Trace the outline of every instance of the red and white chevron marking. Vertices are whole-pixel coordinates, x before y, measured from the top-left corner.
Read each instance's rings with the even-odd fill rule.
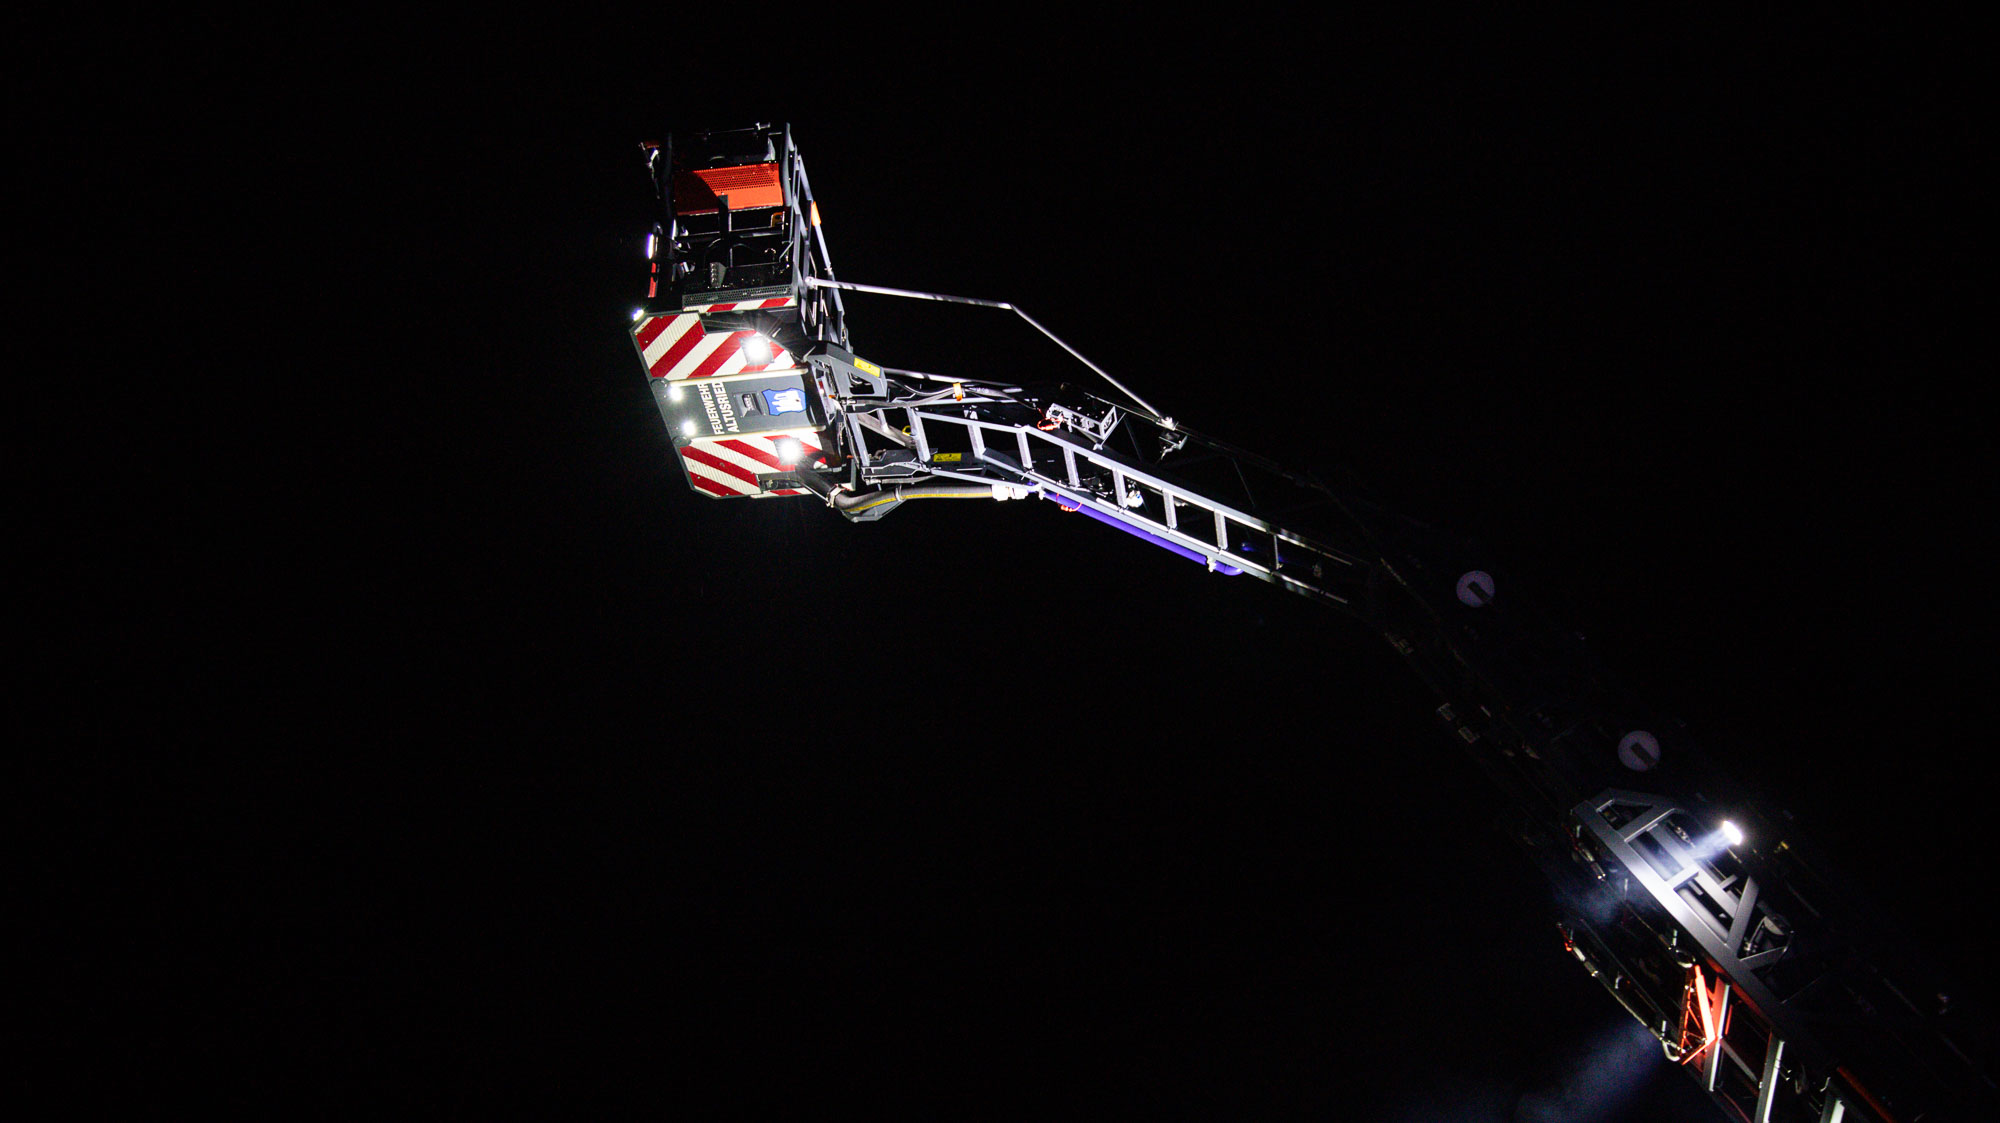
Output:
[[[695,379],[793,369],[796,365],[789,352],[765,336],[761,342],[770,357],[754,362],[745,346],[759,333],[746,329],[713,334],[705,332],[696,313],[682,313],[651,318],[638,324],[633,335],[652,378],[675,380]]]
[[[790,437],[799,441],[805,453],[803,461],[822,462],[821,432],[814,430],[800,430],[795,432],[695,439],[678,450],[691,483],[698,489],[716,497],[761,497],[806,494],[798,489],[761,490],[756,478],[757,473],[790,471],[794,466],[781,463],[775,444],[780,437]]]
[[[792,365],[789,354],[772,344],[773,355],[769,362],[731,366],[733,359],[741,354],[743,344],[751,337],[748,331],[709,336],[700,325],[698,316],[705,313],[756,311],[796,306],[795,297],[777,297],[758,300],[715,303],[685,307],[681,312],[649,318],[635,325],[632,333],[653,378],[678,379],[713,376],[747,370],[783,369]],[[714,369],[702,369],[709,360],[715,360]]]
[[[747,301],[719,303],[684,307],[681,311],[699,313],[761,310],[794,306],[797,302],[795,297],[782,297]]]

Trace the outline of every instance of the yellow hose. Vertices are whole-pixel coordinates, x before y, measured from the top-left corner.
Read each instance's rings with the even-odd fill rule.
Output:
[[[992,498],[992,493],[976,489],[955,488],[948,490],[931,490],[917,489],[906,491],[899,489],[877,497],[865,503],[843,509],[850,512],[864,511],[873,507],[905,499],[938,498],[955,498],[988,499]]]

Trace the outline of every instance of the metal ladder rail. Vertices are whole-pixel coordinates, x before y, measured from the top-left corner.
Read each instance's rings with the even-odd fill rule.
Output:
[[[931,429],[952,426],[963,431],[976,461],[1041,494],[1073,506],[1083,506],[1182,547],[1204,558],[1211,569],[1222,567],[1245,572],[1298,594],[1353,611],[1355,598],[1372,571],[1370,563],[1220,501],[1097,448],[1062,430],[1043,430],[1031,425],[989,421],[911,408],[907,410],[912,447],[931,475],[988,484],[993,478],[953,470],[931,463],[936,445]],[[1096,492],[1085,472],[1111,480],[1109,499]],[[1159,517],[1149,514],[1148,499],[1156,501]]]
[[[931,429],[948,426],[962,431],[976,461],[1012,482],[1069,505],[1086,508],[1200,556],[1212,569],[1223,565],[1347,613],[1383,635],[1443,702],[1438,715],[1459,726],[1458,735],[1469,745],[1505,728],[1512,734],[1499,742],[1532,745],[1532,736],[1514,727],[1499,694],[1455,646],[1448,629],[1385,561],[1335,548],[1102,450],[1073,433],[928,411],[918,407],[905,410],[910,422],[905,432],[883,424],[901,445],[915,452],[927,475],[989,485],[994,477],[953,470],[932,461],[937,446]],[[1538,773],[1504,781],[1536,796],[1533,805],[1560,818],[1575,801],[1571,788]],[[1126,505],[1133,494],[1150,489],[1158,498],[1159,517]],[[1087,469],[1103,473],[1109,480],[1108,496],[1093,493],[1084,474]],[[878,476],[863,469],[862,480],[872,483],[907,483],[909,478],[885,471]],[[1213,528],[1214,541],[1187,532],[1192,524]],[[1506,752],[1517,771],[1542,767]],[[1245,554],[1235,547],[1256,540],[1260,554]],[[1483,755],[1489,766],[1507,767]]]
[[[833,267],[803,161],[786,125],[783,142],[784,193],[793,229],[791,284],[807,338],[834,342],[844,347],[848,345],[844,308],[839,289],[829,284],[823,294],[816,291],[816,280],[834,281]]]

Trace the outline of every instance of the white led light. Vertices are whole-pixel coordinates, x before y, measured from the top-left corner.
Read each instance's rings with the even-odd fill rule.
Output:
[[[693,419],[683,420],[681,428],[684,435],[691,436],[695,433],[697,427]]]
[[[777,457],[782,465],[795,465],[803,455],[803,449],[801,444],[796,438],[782,437],[774,441]]]
[[[685,393],[684,387],[678,381],[669,383],[667,392],[670,400],[676,402],[683,400]]]
[[[657,247],[657,234],[648,232],[646,243],[646,255],[649,260],[655,256]]]
[[[644,308],[634,308],[632,315],[632,320],[636,322],[644,318]]]
[[[1730,847],[1743,845],[1746,837],[1744,833],[1737,825],[1725,819],[1720,825],[1721,832]]]
[[[770,361],[772,353],[770,342],[760,334],[753,334],[744,342],[742,350],[748,365],[761,365]]]

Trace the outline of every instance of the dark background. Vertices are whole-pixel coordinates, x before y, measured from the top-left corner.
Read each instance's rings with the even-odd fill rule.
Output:
[[[25,727],[46,750],[14,786],[53,1014],[35,1041],[90,1069],[73,1103],[341,1117],[536,1112],[769,1116],[778,1105],[939,1115],[1138,1112],[1416,1120],[1700,1118],[1698,1097],[1561,949],[1538,880],[1489,822],[1494,798],[1431,723],[1421,687],[1357,624],[1247,581],[1226,580],[1040,504],[915,504],[867,527],[801,502],[717,503],[685,488],[626,336],[651,212],[637,143],[673,130],[789,120],[805,155],[843,279],[1015,301],[1171,415],[1278,460],[1361,479],[1405,510],[1482,540],[1499,581],[1581,628],[1628,684],[1719,748],[1976,998],[1994,993],[1973,914],[1985,887],[1986,634],[1994,618],[1982,542],[1992,494],[1976,317],[1990,306],[1974,210],[1975,66],[1965,35],[1891,21],[1686,27],[1373,26],[1309,17],[1035,24],[1025,14],[939,36],[706,14],[599,31],[520,24],[364,35],[328,22],[40,38],[87,86],[89,113],[47,119],[31,187],[61,251],[23,301],[68,349],[42,437],[62,455],[24,462],[34,535]],[[856,350],[887,364],[1013,378],[1087,373],[1004,314],[850,297]]]

